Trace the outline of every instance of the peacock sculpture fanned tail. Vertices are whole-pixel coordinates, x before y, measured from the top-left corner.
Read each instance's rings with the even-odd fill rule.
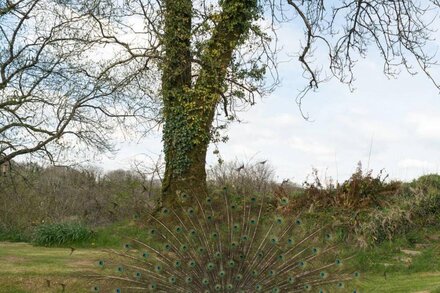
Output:
[[[314,227],[305,223],[301,219],[282,214],[283,207],[289,203],[287,198],[279,199],[278,208],[263,197],[257,196],[244,197],[229,194],[226,189],[203,200],[183,194],[179,206],[172,208],[163,207],[161,211],[151,216],[152,227],[148,230],[149,237],[144,241],[133,239],[120,250],[111,250],[112,256],[110,261],[99,260],[98,265],[103,268],[96,286],[91,290],[108,292],[106,288],[112,286],[114,292],[307,292],[359,292],[349,286],[352,279],[360,275],[356,272],[348,272],[343,264],[345,259],[338,258],[335,242],[326,227]]]

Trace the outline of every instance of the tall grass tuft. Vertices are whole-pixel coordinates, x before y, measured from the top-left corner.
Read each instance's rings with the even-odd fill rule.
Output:
[[[37,227],[34,232],[33,239],[33,244],[40,246],[62,246],[85,241],[91,238],[94,233],[88,228],[84,224],[76,222],[66,222],[64,223],[53,223],[43,224]]]

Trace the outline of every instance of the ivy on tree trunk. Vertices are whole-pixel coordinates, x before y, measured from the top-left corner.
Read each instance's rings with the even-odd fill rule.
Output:
[[[163,65],[162,88],[164,103],[164,118],[163,139],[165,155],[166,167],[163,183],[163,201],[171,203],[180,195],[205,197],[207,193],[205,164],[207,151],[211,137],[211,129],[217,105],[221,99],[227,69],[232,59],[233,53],[250,28],[252,21],[258,13],[256,0],[245,0],[237,1],[227,0],[222,2],[222,9],[217,18],[217,22],[210,37],[206,42],[201,58],[201,67],[196,78],[192,78],[191,31],[192,0],[180,0],[176,1],[166,0],[165,5],[165,24],[164,39],[165,57]]]

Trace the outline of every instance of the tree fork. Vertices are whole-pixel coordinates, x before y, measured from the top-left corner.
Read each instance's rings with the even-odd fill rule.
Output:
[[[190,50],[191,26],[190,13],[191,1],[166,1],[165,42],[165,48],[166,56],[163,74],[164,116],[165,122],[163,135],[166,167],[162,190],[163,200],[171,205],[180,194],[192,196],[204,197],[207,193],[205,164],[207,151],[211,137],[211,128],[217,104],[220,100],[228,65],[231,61],[233,54],[241,39],[249,30],[252,20],[257,14],[257,1],[253,0],[232,1],[224,0],[219,20],[201,57],[201,67],[196,83],[191,87],[191,54]]]

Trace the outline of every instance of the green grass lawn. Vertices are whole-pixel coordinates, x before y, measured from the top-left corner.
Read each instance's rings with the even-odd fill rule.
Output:
[[[96,260],[107,256],[98,249],[88,248],[79,248],[70,256],[70,248],[53,248],[35,247],[29,244],[0,242],[0,293],[27,292],[62,292],[62,284],[65,284],[65,292],[89,292],[94,282],[83,276],[96,270]],[[379,273],[365,273],[363,278],[359,282],[361,292],[423,292],[440,293],[440,272],[427,272],[398,270],[385,274]],[[49,288],[46,280],[50,281],[51,285]]]
[[[23,292],[62,292],[62,284],[65,284],[65,292],[88,292],[91,285],[87,279],[79,276],[94,271],[95,263],[94,261],[104,254],[97,249],[78,249],[70,256],[70,248],[53,248],[35,247],[26,243],[12,243],[0,242],[0,292],[4,293]],[[49,288],[46,280],[50,281],[50,287]]]
[[[382,275],[367,274],[364,279],[360,283],[362,292],[381,292],[404,293],[414,292],[427,293],[440,293],[440,272],[435,273],[397,273],[387,274],[386,278]]]

